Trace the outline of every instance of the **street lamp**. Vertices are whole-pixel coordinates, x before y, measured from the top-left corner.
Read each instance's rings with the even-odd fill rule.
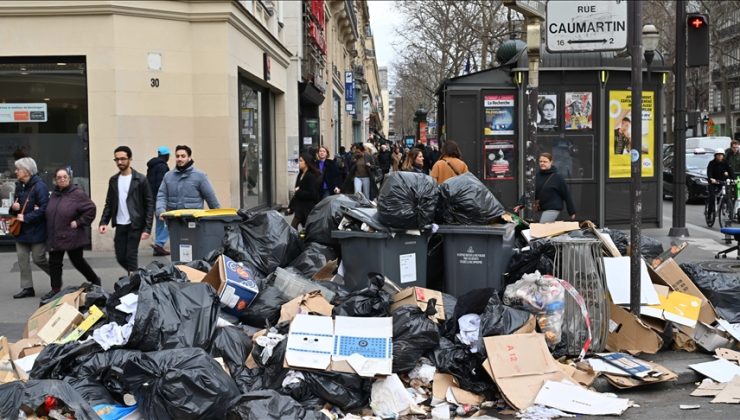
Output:
[[[652,24],[645,24],[642,29],[642,36],[644,51],[644,57],[647,64],[647,68],[648,84],[651,80],[651,74],[650,67],[660,40],[660,34],[656,27]]]

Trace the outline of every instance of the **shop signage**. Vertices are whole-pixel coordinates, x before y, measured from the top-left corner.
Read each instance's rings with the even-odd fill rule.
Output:
[[[354,79],[352,71],[345,71],[345,100],[348,102],[354,102]]]
[[[547,6],[546,42],[548,51],[555,52],[574,52],[623,50],[627,45],[627,2],[623,0],[610,0],[608,1],[548,1]]]
[[[48,114],[46,103],[0,103],[0,123],[34,122],[46,122]]]

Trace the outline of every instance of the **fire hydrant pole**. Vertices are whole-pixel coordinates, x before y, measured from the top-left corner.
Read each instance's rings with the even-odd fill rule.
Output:
[[[527,121],[528,133],[525,146],[524,190],[525,206],[524,219],[533,220],[535,216],[534,204],[536,191],[537,155],[537,108],[539,79],[538,75],[540,55],[542,18],[537,17],[527,17],[528,76],[528,84],[526,89],[527,101]]]

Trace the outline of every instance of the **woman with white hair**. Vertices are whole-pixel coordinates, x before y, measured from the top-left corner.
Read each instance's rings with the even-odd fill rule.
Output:
[[[49,267],[46,255],[47,228],[45,214],[46,209],[49,199],[49,191],[47,185],[39,178],[36,162],[31,157],[25,157],[15,161],[15,172],[17,179],[15,191],[15,200],[10,209],[10,213],[21,222],[20,234],[16,238],[16,249],[20,271],[21,291],[13,296],[15,299],[35,296],[32,278],[30,261],[31,257],[34,263],[49,275]],[[42,300],[51,297],[59,291],[52,289]]]

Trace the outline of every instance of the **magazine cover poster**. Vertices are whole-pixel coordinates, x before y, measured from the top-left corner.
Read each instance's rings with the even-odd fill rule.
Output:
[[[504,95],[484,95],[485,122],[484,127],[484,135],[490,136],[501,135],[514,135],[514,122],[515,96],[512,94],[506,94]]]
[[[592,129],[592,113],[593,109],[591,92],[565,92],[565,99],[564,113],[565,119],[565,130],[588,130]]]
[[[538,130],[545,131],[553,131],[558,128],[557,111],[557,95],[553,94],[543,94],[538,96],[538,103],[537,107],[538,109],[537,124]]]

